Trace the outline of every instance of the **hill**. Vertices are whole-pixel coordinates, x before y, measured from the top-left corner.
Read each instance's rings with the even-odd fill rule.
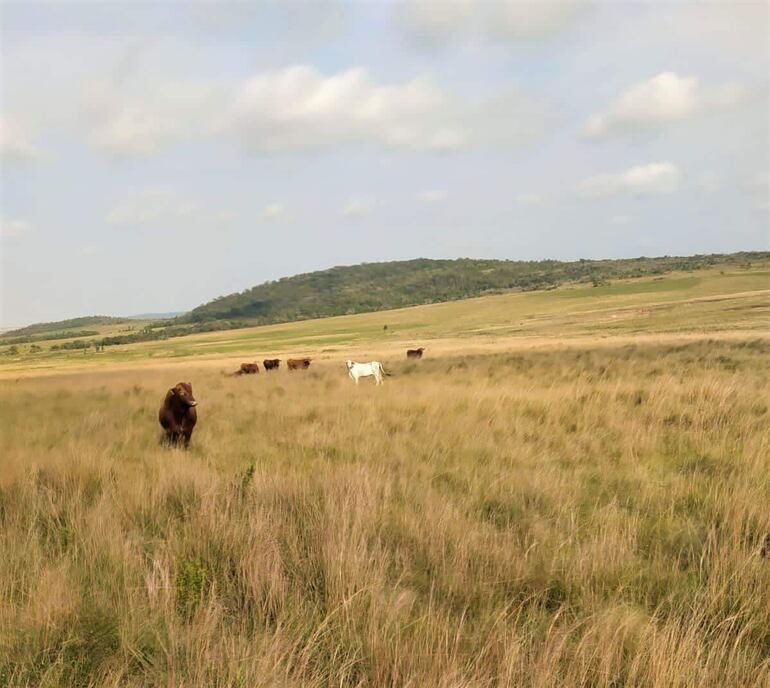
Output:
[[[76,366],[168,358],[245,356],[244,361],[279,355],[334,356],[339,347],[364,346],[363,356],[381,355],[390,360],[385,350],[394,347],[400,359],[403,346],[427,344],[433,355],[443,343],[460,339],[477,347],[509,347],[521,338],[548,341],[602,334],[625,337],[638,335],[679,334],[696,330],[701,333],[767,332],[770,325],[770,261],[753,261],[750,267],[718,267],[690,272],[680,271],[637,278],[612,280],[599,286],[569,283],[554,289],[510,290],[503,293],[396,309],[274,324],[196,332],[189,330],[187,336],[170,335],[170,330],[185,335],[185,328],[220,326],[222,321],[192,325],[165,325],[150,321],[129,321],[125,324],[100,326],[98,335],[0,348],[0,377],[3,372]]]
[[[107,316],[95,315],[50,322],[38,323],[12,330],[7,331],[2,334],[6,337],[45,334],[62,331],[108,324],[119,324],[126,319]]]
[[[532,290],[552,288],[568,282],[585,282],[599,285],[611,279],[640,277],[680,270],[695,270],[718,265],[744,265],[753,260],[770,258],[770,253],[737,253],[728,255],[708,255],[610,260],[583,260],[568,262],[550,260],[528,261],[477,260],[469,259],[443,260],[421,259],[338,267],[268,282],[242,292],[220,297],[196,308],[178,320],[183,323],[209,323],[217,321],[235,324],[266,324],[375,311],[456,300],[511,290]]]
[[[735,254],[602,260],[554,261],[513,261],[465,259],[447,260],[424,259],[342,266],[267,282],[242,292],[220,297],[175,318],[136,320],[98,316],[34,325],[3,334],[0,344],[11,345],[57,339],[78,338],[56,348],[61,349],[83,349],[161,340],[192,334],[363,313],[369,313],[421,305],[451,302],[480,296],[513,292],[531,292],[549,290],[565,284],[585,284],[602,290],[612,281],[715,268],[733,269],[768,264],[770,252],[744,252]]]
[[[94,336],[100,334],[98,328],[107,325],[116,325],[126,322],[124,318],[97,315],[81,317],[57,321],[33,324],[28,326],[3,332],[0,338],[0,344],[7,344],[11,345],[77,337]]]

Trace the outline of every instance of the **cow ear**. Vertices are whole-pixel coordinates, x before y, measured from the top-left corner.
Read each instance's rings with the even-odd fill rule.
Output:
[[[168,391],[173,395],[177,394],[176,393],[176,389],[177,388],[173,387]]]

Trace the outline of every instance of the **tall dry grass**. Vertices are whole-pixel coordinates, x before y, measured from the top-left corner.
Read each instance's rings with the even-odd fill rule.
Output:
[[[770,343],[758,341],[739,343],[698,343],[445,358],[391,365],[397,374],[381,388],[349,383],[343,366],[326,363],[304,372],[227,378],[211,371],[106,373],[5,383],[0,393],[0,684],[11,686],[643,686],[770,686],[770,562],[757,556],[762,539],[770,529]],[[160,448],[156,412],[166,388],[183,377],[193,380],[201,417],[189,452]]]

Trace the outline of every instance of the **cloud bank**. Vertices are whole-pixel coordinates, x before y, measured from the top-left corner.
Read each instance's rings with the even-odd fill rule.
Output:
[[[596,175],[586,179],[580,184],[579,195],[584,198],[598,198],[622,194],[630,194],[644,196],[672,194],[680,187],[681,174],[678,168],[670,162],[657,162],[634,167],[622,172]]]
[[[636,84],[623,91],[606,111],[591,116],[585,128],[585,134],[590,138],[599,138],[636,129],[649,128],[684,120],[705,111],[733,106],[744,97],[744,90],[735,85],[730,85],[708,91],[703,89],[695,77],[682,77],[673,72],[664,72],[648,80]]]

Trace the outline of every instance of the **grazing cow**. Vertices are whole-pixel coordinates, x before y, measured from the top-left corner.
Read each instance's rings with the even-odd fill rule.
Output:
[[[186,449],[189,445],[190,439],[197,420],[197,402],[194,398],[191,383],[187,382],[180,382],[168,391],[159,412],[159,421],[165,432],[165,439],[171,445],[176,445],[181,442]]]
[[[242,363],[239,369],[228,375],[232,376],[236,376],[254,374],[258,374],[259,372],[258,363]]]
[[[300,359],[287,359],[287,366],[289,370],[305,369],[309,368],[312,359],[307,357]]]
[[[407,349],[406,355],[408,359],[421,359],[425,349],[424,347],[420,347],[416,349]]]
[[[279,368],[280,363],[280,359],[264,359],[263,362],[264,369],[267,371]]]
[[[381,363],[377,361],[373,361],[368,363],[358,363],[348,360],[346,363],[350,378],[357,384],[360,377],[374,377],[376,386],[382,384],[383,380],[383,375],[390,375],[385,370]]]

